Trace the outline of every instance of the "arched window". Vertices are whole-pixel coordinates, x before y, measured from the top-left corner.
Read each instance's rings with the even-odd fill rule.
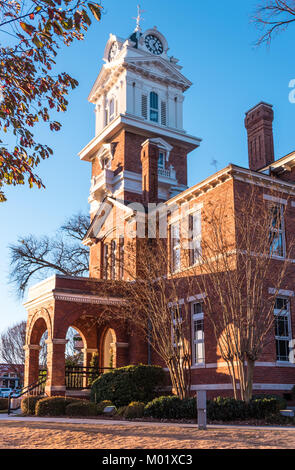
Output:
[[[158,122],[159,116],[159,103],[158,94],[154,92],[151,92],[150,95],[150,120],[154,122]]]

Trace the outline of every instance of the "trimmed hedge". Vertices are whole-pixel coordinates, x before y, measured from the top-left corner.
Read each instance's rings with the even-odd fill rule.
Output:
[[[0,398],[0,410],[7,410],[8,408],[8,398]]]
[[[263,399],[275,399],[278,403],[279,409],[286,409],[287,405],[287,400],[282,397],[281,395],[273,394],[255,394],[254,396],[253,394],[252,400]]]
[[[85,400],[80,400],[82,401],[77,401],[69,404],[66,406],[65,413],[68,416],[96,416],[97,414],[97,409],[96,404]]]
[[[77,398],[68,398],[61,396],[56,396],[54,397],[50,397],[44,398],[38,401],[36,405],[35,412],[36,416],[61,416],[65,415],[66,407],[73,402],[82,401]]]
[[[42,399],[44,399],[44,396],[40,395],[41,396],[28,396],[22,399],[21,402],[21,409],[24,414],[34,415],[37,402]]]
[[[102,415],[104,410],[107,406],[113,406],[113,403],[109,400],[103,400],[105,401],[101,401],[97,406],[97,413],[98,415]]]
[[[160,366],[139,365],[137,366],[130,366],[119,368],[103,374],[94,381],[91,390],[91,401],[98,402],[105,400],[109,400],[117,407],[125,406],[133,401],[148,402],[156,396],[156,389],[165,382],[165,372]]]
[[[213,400],[207,401],[207,419],[213,421],[226,421],[245,420],[250,418],[263,419],[269,416],[278,415],[280,407],[280,401],[274,398],[267,398],[251,400],[249,404],[232,398],[228,398],[218,397]],[[146,405],[144,412],[144,416],[160,419],[197,419],[197,415],[196,398],[190,398],[182,400],[176,396],[163,396],[155,399]]]
[[[243,420],[251,418],[263,419],[268,416],[278,414],[280,407],[280,402],[274,398],[264,398],[251,400],[248,404],[242,401],[236,400],[232,398],[227,398],[219,397],[207,402],[207,418],[213,421],[226,421]]]
[[[197,415],[196,402],[196,398],[189,398],[182,400],[176,396],[161,396],[163,397],[156,398],[146,405],[144,412],[144,416],[152,417],[160,419],[196,419]]]
[[[127,419],[142,418],[144,415],[145,403],[141,402],[134,402],[136,401],[132,402],[126,407],[125,407],[124,411],[122,415]]]

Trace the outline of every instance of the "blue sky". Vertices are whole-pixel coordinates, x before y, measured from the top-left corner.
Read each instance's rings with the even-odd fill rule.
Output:
[[[295,41],[295,27],[278,36],[269,48],[253,46],[258,33],[249,18],[259,0],[246,0],[239,2],[232,0],[206,2],[198,0],[141,0],[141,7],[145,10],[143,30],[155,26],[167,37],[170,49],[169,54],[179,58],[185,74],[194,84],[187,92],[184,107],[184,127],[190,133],[203,139],[201,146],[189,156],[189,186],[193,185],[231,162],[243,166],[248,165],[244,113],[254,105],[263,100],[274,105],[275,117],[274,127],[276,160],[295,149],[294,125],[295,121],[295,105],[288,101],[290,79],[295,79],[294,59]],[[8,282],[9,259],[7,245],[28,234],[48,235],[61,225],[67,217],[78,211],[88,211],[87,199],[89,194],[91,168],[89,163],[80,161],[77,154],[94,135],[94,117],[93,106],[87,102],[87,96],[101,67],[104,48],[110,33],[127,38],[134,30],[138,0],[104,0],[105,12],[100,23],[93,22],[85,41],[75,43],[69,48],[62,49],[57,61],[57,70],[66,71],[79,80],[80,86],[70,94],[70,104],[67,112],[59,117],[63,125],[62,130],[54,135],[47,129],[38,129],[38,137],[53,148],[55,156],[39,165],[39,173],[46,186],[46,190],[30,189],[22,186],[6,188],[8,202],[0,205],[1,217],[0,246],[0,331],[27,317],[22,302],[16,299]]]

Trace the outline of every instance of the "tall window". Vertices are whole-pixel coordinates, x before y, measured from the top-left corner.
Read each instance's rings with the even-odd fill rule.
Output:
[[[204,335],[204,320],[203,305],[201,302],[192,303],[192,353],[193,351],[192,358],[193,364],[196,365],[205,363],[205,358]]]
[[[160,168],[164,169],[165,165],[165,155],[163,151],[160,151],[159,153],[158,164],[158,168]]]
[[[111,279],[116,279],[116,260],[117,244],[115,240],[112,240],[111,245]]]
[[[171,264],[172,272],[176,272],[176,271],[180,270],[181,264],[181,256],[180,235],[180,225],[178,221],[177,223],[171,224],[170,231],[171,254]]]
[[[109,108],[109,122],[110,122],[114,119],[115,115],[115,101],[113,97],[110,101]]]
[[[158,94],[154,92],[151,92],[150,95],[150,120],[154,122],[158,122],[159,118],[159,103]]]
[[[108,279],[108,244],[104,243],[103,245],[102,262],[102,269],[103,279]]]
[[[182,323],[182,321],[183,323],[181,306],[179,305],[175,305],[170,308],[171,313],[172,327],[172,343],[175,349],[176,348],[181,348],[182,346],[182,327],[183,329]]]
[[[201,253],[201,211],[197,211],[189,215],[189,219],[190,241],[190,250],[189,252],[190,266],[196,264],[200,257]]]
[[[280,205],[275,205],[270,207],[271,213],[271,224],[269,236],[270,246],[270,250],[271,254],[276,256],[283,257],[285,256],[284,233],[283,209]]]
[[[276,353],[277,361],[289,362],[289,358],[290,350],[289,344],[291,339],[291,328],[290,315],[289,300],[285,298],[277,298],[275,304],[274,312],[275,318],[275,329],[276,349]]]
[[[122,279],[123,279],[124,275],[124,240],[122,239],[120,240],[119,249],[119,278]]]

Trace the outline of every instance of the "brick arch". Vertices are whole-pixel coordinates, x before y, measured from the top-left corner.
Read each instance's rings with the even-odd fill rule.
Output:
[[[48,339],[52,339],[52,323],[50,313],[48,309],[44,307],[34,313],[27,326],[26,335],[26,345],[39,345],[42,336],[47,329],[48,333]]]
[[[117,365],[117,335],[114,328],[113,328],[109,325],[107,325],[103,330],[100,337],[99,352],[100,366],[103,367],[109,367],[109,365],[105,363],[105,349],[106,345],[105,343],[109,333],[111,336],[111,344],[113,344],[112,348],[113,350],[113,367],[115,368]]]

